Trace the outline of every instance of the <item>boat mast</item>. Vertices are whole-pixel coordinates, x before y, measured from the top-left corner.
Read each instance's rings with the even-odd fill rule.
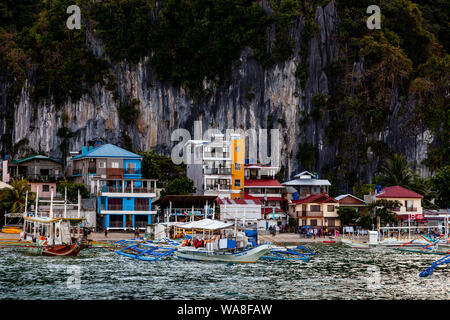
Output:
[[[39,188],[37,188],[36,191],[36,198],[35,213],[36,218],[37,216],[38,210],[38,206],[39,192]]]
[[[50,218],[53,218],[53,190],[51,190],[51,194],[50,205],[50,212],[49,214]]]
[[[64,218],[68,217],[67,216],[67,187],[65,187],[64,205]]]
[[[24,207],[25,205],[24,212],[24,216],[27,216],[27,210],[28,196],[28,191],[26,191],[26,196],[25,203]]]

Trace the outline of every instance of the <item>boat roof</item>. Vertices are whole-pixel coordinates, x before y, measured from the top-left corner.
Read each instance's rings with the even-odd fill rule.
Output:
[[[50,223],[55,222],[61,220],[72,221],[74,222],[79,221],[86,220],[86,218],[71,218],[53,217],[37,217],[27,216],[23,219],[36,222],[45,223]]]
[[[212,230],[218,230],[228,228],[234,225],[234,223],[226,223],[218,220],[206,219],[202,219],[202,220],[190,222],[182,225],[177,226],[177,227],[185,229],[193,229]]]

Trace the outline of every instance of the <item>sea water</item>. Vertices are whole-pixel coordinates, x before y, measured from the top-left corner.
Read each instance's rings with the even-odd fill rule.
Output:
[[[407,253],[385,248],[379,248],[372,250],[360,250],[349,248],[341,244],[309,244],[305,246],[316,253],[309,262],[301,261],[271,261],[265,260],[252,264],[230,264],[214,262],[197,262],[180,260],[173,258],[164,261],[152,262],[139,261],[118,255],[108,249],[83,249],[77,257],[48,257],[23,255],[10,248],[0,249],[0,299],[197,299],[248,299],[252,300],[267,299],[386,299],[450,299],[450,264],[438,266],[432,275],[426,278],[419,277],[419,273],[442,256]]]

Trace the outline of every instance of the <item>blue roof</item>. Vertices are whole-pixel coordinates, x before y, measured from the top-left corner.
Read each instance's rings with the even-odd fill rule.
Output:
[[[72,158],[74,160],[84,158],[119,158],[138,159],[142,159],[143,157],[119,147],[111,144],[105,144],[91,150],[83,154],[76,156]]]

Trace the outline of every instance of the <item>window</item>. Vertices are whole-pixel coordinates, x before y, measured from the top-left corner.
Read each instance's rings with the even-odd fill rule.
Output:
[[[49,192],[49,185],[43,185],[42,188],[43,192]]]
[[[408,208],[412,208],[413,206],[413,201],[411,200],[405,200],[405,207]]]
[[[312,219],[311,221],[310,219],[310,225],[313,226],[317,226],[317,220],[316,219]]]
[[[113,161],[111,167],[114,168],[119,168],[119,162]]]
[[[236,171],[240,171],[241,169],[241,164],[240,163],[236,163],[234,164],[234,168]]]
[[[320,212],[321,211],[320,209],[320,205],[311,205],[310,207],[310,211],[316,212]]]
[[[235,187],[240,187],[241,186],[240,179],[235,179]]]
[[[333,212],[334,210],[334,205],[328,205],[327,208],[328,213],[329,212]]]
[[[99,162],[99,168],[106,168],[106,163],[104,162]]]

